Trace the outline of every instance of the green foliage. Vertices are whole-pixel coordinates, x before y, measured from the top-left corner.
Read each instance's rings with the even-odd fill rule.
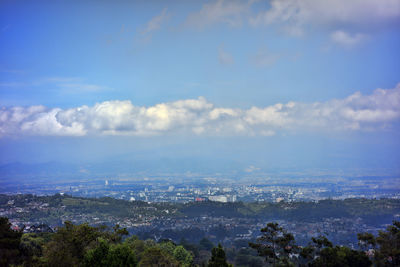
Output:
[[[211,251],[214,246],[214,245],[211,241],[206,238],[204,238],[199,241],[200,248],[204,250]]]
[[[226,255],[224,250],[221,245],[222,244],[218,244],[218,247],[215,247],[212,249],[212,253],[210,261],[209,259],[208,267],[227,267],[232,266],[226,260]]]
[[[315,260],[310,263],[310,266],[315,267],[369,267],[372,263],[364,253],[359,251],[353,250],[347,247],[342,247],[336,246],[334,247],[327,247],[321,250],[318,256]]]
[[[99,237],[97,246],[95,248],[88,250],[84,258],[83,265],[89,267],[93,266],[104,267],[117,267],[122,266],[133,267],[137,265],[136,258],[133,251],[127,243],[119,244],[111,244],[105,240]]]
[[[27,233],[22,235],[19,249],[21,253],[22,259],[25,263],[25,265],[30,266],[36,265],[40,263],[41,258],[43,254],[43,248],[45,244],[51,240],[52,233]]]
[[[165,241],[158,244],[158,246],[162,249],[168,253],[172,255],[176,247],[175,244],[170,241]]]
[[[20,258],[20,253],[19,248],[22,232],[20,231],[15,231],[11,229],[11,225],[8,220],[8,218],[0,217],[0,266],[7,266],[11,264],[15,264],[19,262]]]
[[[137,265],[137,263],[135,255],[128,245],[126,244],[112,244],[110,248],[107,259],[108,259],[108,266],[113,267],[121,267],[119,266],[133,267]]]
[[[394,221],[393,224],[387,227],[386,231],[380,231],[377,237],[373,236],[372,234],[366,233],[358,234],[359,243],[364,249],[373,247],[374,251],[374,259],[375,263],[379,266],[400,266],[400,221]]]
[[[127,235],[126,229],[122,229],[117,225],[114,227],[112,232],[106,231],[106,227],[92,227],[87,224],[75,225],[67,221],[64,227],[60,227],[56,233],[52,236],[52,240],[44,246],[44,258],[46,263],[51,266],[76,266],[84,259],[86,251],[96,245],[96,241],[101,237],[112,243],[120,242],[123,235]],[[95,252],[99,254],[99,251]]]
[[[21,264],[25,266],[182,266],[191,266],[208,262],[208,266],[229,266],[227,258],[238,266],[260,266],[264,263],[259,260],[264,259],[273,266],[370,266],[372,259],[374,266],[400,266],[400,222],[395,222],[384,231],[380,231],[377,236],[367,233],[358,233],[359,245],[363,250],[372,249],[373,253],[369,259],[364,252],[334,245],[324,236],[314,237],[306,247],[300,249],[296,246],[294,236],[275,223],[270,223],[261,230],[262,236],[254,243],[250,243],[250,248],[240,250],[228,249],[224,250],[220,245],[214,249],[212,243],[199,235],[190,228],[200,241],[197,246],[182,239],[179,246],[169,241],[157,243],[152,240],[141,240],[135,235],[122,240],[129,232],[117,225],[109,230],[106,226],[94,227],[87,224],[74,225],[68,221],[54,233],[25,234],[11,229],[7,218],[0,218],[0,267],[12,264]],[[164,204],[150,204],[139,202],[131,203],[124,201],[107,198],[94,199],[74,198],[60,195],[41,197],[30,195],[15,196],[15,204],[22,208],[29,201],[49,201],[49,207],[66,206],[65,212],[92,212],[97,210],[111,214],[130,216],[134,213],[144,212],[157,214],[159,208],[166,207],[179,210],[176,214],[194,214],[199,210],[205,214],[216,216],[248,216],[252,217],[271,216],[278,218],[304,219],[305,214],[310,216],[309,220],[317,220],[333,214],[344,217],[354,216],[367,217],[391,216],[400,210],[400,200],[366,200],[360,199],[339,201],[333,200],[325,200],[318,203],[214,203]],[[225,235],[226,228],[222,225],[212,228],[214,235]],[[0,207],[7,204],[11,196],[0,195]],[[17,216],[35,216],[31,215],[17,214]]]
[[[288,266],[290,261],[289,257],[291,253],[293,253],[297,247],[294,238],[292,234],[288,233],[281,227],[276,223],[268,223],[266,227],[261,229],[262,236],[257,239],[257,243],[249,243],[249,246],[257,250],[259,256],[265,257],[266,262],[272,264],[273,266],[282,265]]]
[[[299,262],[302,264],[307,264],[312,262],[321,252],[324,248],[332,248],[333,244],[324,236],[320,236],[318,237],[312,237],[311,241],[312,241],[309,245],[301,249],[300,248],[299,258]]]
[[[155,247],[150,247],[146,249],[143,253],[140,261],[139,264],[140,267],[175,267],[179,266],[179,262],[171,255],[169,254],[165,251],[160,248],[161,247],[153,246]]]
[[[371,266],[372,263],[363,251],[352,250],[352,249],[346,247],[338,246],[333,247],[333,244],[324,236],[317,237],[313,237],[311,243],[307,246],[301,249],[299,257],[299,262],[301,266],[336,267],[351,267],[353,266],[358,267]]]
[[[108,256],[110,248],[110,244],[105,240],[102,238],[97,239],[97,244],[95,248],[91,249],[89,249],[86,253],[83,261],[83,265],[88,267],[93,266],[104,267],[108,265]]]
[[[126,244],[130,247],[136,256],[138,261],[140,261],[142,253],[145,251],[148,246],[143,240],[137,239],[139,238],[135,236],[131,236],[127,238],[126,238],[124,242]]]
[[[186,267],[191,265],[193,261],[193,257],[191,253],[186,250],[183,246],[179,245],[173,251],[173,255],[176,260],[182,265],[180,266]]]
[[[257,255],[252,249],[248,248],[244,249],[240,249],[237,253],[235,257],[235,266],[242,267],[240,266],[245,266],[260,267],[264,266],[264,259],[261,257],[257,256]]]
[[[359,241],[358,243],[360,247],[364,250],[366,250],[370,248],[375,248],[376,246],[376,240],[373,234],[369,233],[359,233],[358,232],[357,237]]]
[[[83,260],[86,249],[100,237],[102,236],[102,232],[98,228],[89,226],[88,224],[74,225],[70,222],[65,222],[65,226],[59,228],[57,232],[53,236],[52,240],[45,245],[44,253],[44,257],[48,265],[53,266],[76,266]]]

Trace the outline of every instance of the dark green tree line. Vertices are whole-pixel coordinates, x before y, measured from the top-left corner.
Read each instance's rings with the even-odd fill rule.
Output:
[[[142,240],[135,236],[127,237],[129,232],[117,225],[111,229],[103,226],[95,227],[85,224],[77,225],[67,222],[54,233],[44,233],[24,234],[20,231],[13,230],[7,218],[0,218],[0,266],[100,266],[108,267],[127,266],[180,266],[184,267],[195,266],[224,267],[234,266],[227,261],[233,262],[237,266],[295,266],[330,267],[400,266],[400,222],[396,221],[376,236],[369,233],[358,233],[360,249],[356,250],[343,246],[335,246],[324,236],[313,237],[308,245],[304,247],[297,246],[293,235],[284,229],[276,223],[271,222],[261,229],[261,234],[256,242],[249,243],[249,247],[236,251],[231,248],[225,250],[220,244],[216,247],[207,239],[201,240],[198,245],[190,244],[184,240],[178,245],[169,240],[161,240],[157,243],[153,240]],[[204,253],[211,250],[210,254]],[[264,263],[259,260],[264,259]]]

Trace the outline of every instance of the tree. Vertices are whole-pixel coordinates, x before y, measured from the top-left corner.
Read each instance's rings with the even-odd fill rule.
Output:
[[[129,234],[129,233],[126,228],[122,228],[117,224],[113,227],[113,231],[110,235],[109,233],[109,238],[111,242],[118,243],[122,241],[123,236],[128,236]]]
[[[103,238],[99,238],[97,242],[98,242],[97,246],[94,248],[87,251],[84,258],[83,262],[84,266],[90,267],[91,266],[106,267],[108,264],[107,259],[110,248],[110,246],[108,242],[104,239]]]
[[[20,254],[19,247],[22,234],[22,231],[16,231],[11,228],[11,223],[9,223],[8,218],[0,217],[0,266],[7,266],[11,264],[15,264],[19,262],[19,258]]]
[[[247,249],[242,248],[236,253],[235,260],[235,266],[245,266],[260,267],[264,266],[264,260],[255,253],[255,251],[250,248],[245,248]]]
[[[249,243],[250,247],[257,250],[259,256],[265,257],[266,262],[276,266],[277,264],[286,266],[290,265],[290,254],[295,251],[297,247],[295,244],[294,236],[290,233],[288,233],[281,227],[279,227],[278,223],[268,223],[266,227],[261,229],[262,236],[257,239],[258,243]]]
[[[79,225],[75,225],[67,221],[63,227],[58,228],[57,232],[53,234],[52,240],[44,246],[44,257],[47,263],[52,266],[77,266],[83,259],[87,250],[91,248],[90,245],[95,245],[98,238],[102,236],[105,240],[112,234],[105,232],[103,228],[99,228],[90,226],[87,223]]]
[[[137,265],[136,257],[133,251],[127,243],[119,244],[111,244],[103,238],[99,238],[98,243],[96,247],[87,251],[84,258],[83,265],[88,267],[92,266],[103,267],[115,267],[124,266],[133,267]]]
[[[139,263],[139,266],[144,267],[175,267],[179,266],[179,262],[174,259],[173,256],[167,253],[160,248],[156,246],[152,247],[150,247],[145,250],[142,255],[141,260]]]
[[[203,249],[209,251],[211,251],[214,246],[214,244],[208,239],[204,237],[205,238],[202,238],[199,242],[199,244],[202,250]]]
[[[126,243],[121,243],[123,244],[112,244],[110,248],[107,257],[108,266],[111,267],[118,267],[122,266],[129,267],[133,267],[137,266],[137,261],[134,253]]]
[[[46,243],[50,240],[53,233],[46,232],[44,233],[26,233],[22,235],[21,241],[19,246],[21,254],[21,258],[26,266],[31,266],[38,265],[43,254],[43,248]]]
[[[182,245],[178,245],[173,251],[173,255],[176,260],[180,262],[183,267],[189,266],[191,265],[193,261],[193,257],[191,253],[186,250]]]
[[[364,267],[371,266],[372,262],[368,258],[364,252],[353,250],[347,247],[337,246],[333,247],[333,244],[324,236],[317,237],[312,237],[312,242],[307,246],[301,249],[300,253],[299,262],[301,266],[324,267]]]
[[[321,235],[317,237],[312,237],[312,242],[309,243],[308,246],[304,247],[300,249],[299,258],[300,265],[301,264],[306,265],[312,262],[320,253],[322,249],[326,248],[330,248],[334,245],[327,239],[327,237]]]
[[[218,244],[218,247],[214,247],[212,250],[212,253],[210,261],[209,259],[208,267],[227,267],[232,266],[226,262],[226,255],[224,250],[221,245],[222,244]]]
[[[46,244],[44,252],[44,256],[49,265],[56,266],[77,266],[84,257],[86,247],[91,243],[101,236],[101,232],[97,228],[89,226],[88,224],[76,225],[71,224],[73,223],[66,221],[64,227],[60,227],[57,232],[53,236],[52,241]]]
[[[374,261],[376,265],[381,266],[400,266],[400,221],[394,221],[393,224],[387,227],[386,231],[379,231],[378,237],[372,236],[374,235],[368,233],[364,233],[358,234],[359,243],[361,248],[366,249],[372,247],[374,250]]]
[[[336,246],[334,247],[326,247],[322,249],[316,259],[311,262],[308,266],[315,267],[367,267],[371,266],[372,262],[368,258],[364,252],[353,250],[347,247]]]
[[[159,246],[159,247],[169,254],[171,254],[172,255],[176,247],[176,245],[172,242],[169,240],[165,241],[163,241],[157,245]]]
[[[358,233],[357,235],[358,241],[359,239],[358,243],[359,247],[364,250],[368,250],[370,248],[376,248],[376,240],[373,234],[369,233]]]

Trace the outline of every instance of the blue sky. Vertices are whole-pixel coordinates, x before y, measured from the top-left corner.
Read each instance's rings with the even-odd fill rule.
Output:
[[[252,1],[220,1],[1,1],[0,7],[0,163],[61,161],[98,162],[114,157],[128,158],[143,154],[147,160],[167,158],[225,158],[263,167],[295,165],[317,168],[327,166],[339,168],[346,166],[388,168],[395,174],[399,169],[400,73],[400,0],[316,1],[312,0]]]

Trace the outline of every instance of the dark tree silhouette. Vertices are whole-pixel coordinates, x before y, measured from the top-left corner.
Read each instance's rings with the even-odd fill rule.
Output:
[[[4,217],[0,217],[0,266],[8,266],[12,264],[16,264],[19,262],[19,258],[20,254],[19,247],[22,234],[22,231],[16,231],[12,229],[8,219]]]

